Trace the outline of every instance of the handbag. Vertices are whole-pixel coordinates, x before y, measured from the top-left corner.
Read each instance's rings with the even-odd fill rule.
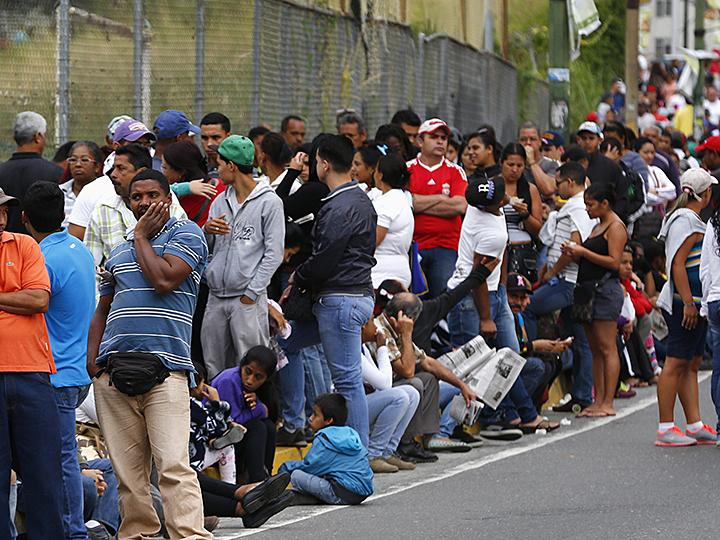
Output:
[[[594,306],[597,289],[605,283],[611,277],[608,271],[598,282],[590,281],[586,281],[577,283],[573,293],[573,304],[571,308],[571,313],[574,321],[583,324],[589,324],[593,321]]]
[[[170,376],[170,371],[155,354],[136,352],[128,353],[114,353],[109,355],[107,363],[107,372],[110,380],[109,384],[128,396],[135,396],[145,394]]]
[[[420,263],[419,247],[416,241],[412,241],[409,253],[411,276],[411,282],[410,291],[414,294],[419,297],[426,295],[429,291],[426,276],[425,276]]]
[[[313,301],[310,291],[302,289],[295,284],[291,284],[288,293],[283,295],[280,303],[283,309],[283,315],[288,320],[300,321],[313,320],[314,316],[312,311]]]

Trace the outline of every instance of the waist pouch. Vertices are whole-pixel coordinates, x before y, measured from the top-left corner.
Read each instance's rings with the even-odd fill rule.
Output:
[[[114,387],[119,391],[129,396],[141,395],[146,393],[169,377],[170,372],[156,355],[138,352],[130,353],[116,353],[109,355],[107,363],[107,371],[110,381],[110,385]]]

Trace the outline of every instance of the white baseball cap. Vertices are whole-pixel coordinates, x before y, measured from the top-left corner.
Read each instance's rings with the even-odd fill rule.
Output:
[[[707,171],[701,168],[691,168],[684,172],[680,178],[680,182],[683,192],[687,193],[697,200],[700,199],[699,194],[704,193],[712,184],[718,184],[718,180]]]
[[[451,130],[447,123],[442,120],[438,118],[429,119],[422,123],[418,131],[418,135],[422,135],[428,133],[433,133],[440,129],[444,130],[449,137],[451,133]]]

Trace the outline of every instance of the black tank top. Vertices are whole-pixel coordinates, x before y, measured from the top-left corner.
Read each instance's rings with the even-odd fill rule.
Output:
[[[609,271],[612,278],[618,278],[618,272],[607,269],[594,263],[583,257],[579,262],[578,282],[591,281],[599,281]],[[598,235],[588,239],[581,245],[590,251],[605,256],[609,255],[609,249],[608,242],[604,235],[610,227],[610,225]]]

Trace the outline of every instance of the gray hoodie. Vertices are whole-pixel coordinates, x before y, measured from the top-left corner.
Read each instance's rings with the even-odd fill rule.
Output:
[[[212,258],[205,271],[205,277],[212,294],[218,297],[229,298],[245,295],[254,301],[257,297],[265,292],[273,275],[282,262],[284,249],[285,221],[282,201],[266,182],[260,182],[241,205],[238,201],[234,188],[230,186],[214,200],[210,208],[208,221],[223,214],[231,227],[231,232],[226,235],[216,235],[205,233]]]

